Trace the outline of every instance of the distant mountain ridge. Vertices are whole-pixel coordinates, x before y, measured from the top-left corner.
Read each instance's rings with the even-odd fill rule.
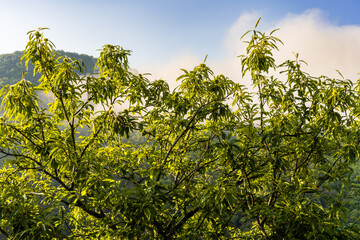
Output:
[[[12,85],[21,80],[23,70],[25,73],[26,69],[25,66],[21,64],[20,60],[22,56],[23,52],[21,51],[17,51],[9,54],[0,54],[0,86],[6,85],[8,84]],[[61,50],[56,51],[61,55],[69,57],[74,59],[83,61],[86,67],[87,73],[94,73],[94,69],[95,65],[97,59],[91,56],[85,54],[81,54],[73,52],[68,52]],[[38,86],[38,80],[40,76],[38,74],[33,77],[33,71],[34,67],[29,61],[29,68],[28,73],[25,78],[29,81]]]

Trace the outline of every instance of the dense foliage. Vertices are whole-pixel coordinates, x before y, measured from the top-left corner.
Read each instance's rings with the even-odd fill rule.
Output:
[[[356,188],[351,173],[351,165],[357,161],[359,153],[359,88],[349,80],[310,76],[301,70],[302,61],[296,58],[277,65],[271,55],[281,41],[271,34],[267,35],[256,30],[252,31],[246,52],[240,57],[243,74],[251,78],[255,92],[248,91],[244,86],[221,75],[217,75],[203,62],[191,70],[184,70],[178,80],[180,85],[172,92],[164,80],[149,81],[144,76],[130,73],[128,63],[129,51],[117,46],[105,45],[97,61],[100,76],[86,76],[83,67],[77,60],[58,56],[52,43],[44,37],[41,30],[29,32],[29,40],[22,59],[27,63],[32,62],[41,79],[38,87],[25,79],[2,89],[4,115],[0,118],[0,151],[7,164],[0,172],[0,233],[10,238],[49,239],[53,238],[108,239],[352,239],[359,239],[359,229],[348,221],[347,206]],[[39,107],[38,90],[53,93],[53,100],[47,108]],[[78,131],[89,130],[87,136],[78,136]],[[94,104],[103,107],[95,113]]]
[[[20,59],[24,53],[20,51],[15,52],[10,54],[0,54],[0,85],[14,84],[22,79],[22,73],[27,71],[26,70],[25,66],[21,64]],[[64,51],[60,50],[56,51],[59,55],[66,56],[70,58],[78,59],[82,61],[86,67],[89,73],[93,73],[95,68],[94,67],[96,62],[95,58],[88,55],[69,52]],[[40,74],[33,75],[34,68],[33,64],[29,63],[28,70],[29,74],[25,78],[33,84],[38,85],[38,81],[40,77]]]

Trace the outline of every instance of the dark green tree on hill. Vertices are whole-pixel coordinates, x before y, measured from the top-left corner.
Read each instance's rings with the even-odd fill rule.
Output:
[[[310,76],[301,70],[302,61],[296,58],[277,65],[271,54],[280,42],[272,33],[268,35],[255,29],[247,43],[247,50],[241,57],[240,70],[251,79],[255,92],[250,92],[242,85],[222,75],[216,75],[204,62],[178,77],[179,86],[171,92],[167,83],[161,79],[151,82],[142,75],[129,72],[128,57],[130,52],[118,46],[105,45],[97,61],[100,76],[86,76],[80,61],[57,55],[52,44],[40,30],[30,32],[23,58],[24,62],[34,64],[36,73],[40,76],[38,87],[25,79],[1,90],[3,115],[0,119],[0,157],[7,162],[0,172],[0,234],[12,239],[278,239],[360,239],[359,229],[348,222],[347,205],[352,196],[351,165],[358,160],[360,132],[359,123],[359,87],[348,80]],[[52,93],[54,97],[47,109],[39,107],[38,90]],[[143,142],[134,143],[123,140],[136,132],[142,135]],[[78,137],[76,133],[85,128],[90,130],[87,136]],[[102,105],[102,110],[94,112],[94,104]],[[279,79],[269,74],[277,71]]]
[[[20,60],[23,54],[20,50],[10,54],[0,54],[0,85],[14,84],[21,80],[23,72],[30,72],[26,76],[26,80],[30,81],[33,85],[38,85],[40,76],[40,74],[33,75],[34,69],[34,65],[29,62],[28,71],[26,70],[25,66],[21,64]],[[56,51],[59,55],[66,56],[70,58],[78,59],[82,61],[86,67],[88,73],[93,73],[95,68],[94,67],[96,62],[95,58],[88,55],[69,52],[64,51],[60,50]]]

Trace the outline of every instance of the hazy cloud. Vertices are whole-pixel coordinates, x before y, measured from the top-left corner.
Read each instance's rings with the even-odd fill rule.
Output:
[[[360,26],[353,25],[349,26],[340,26],[335,23],[330,21],[326,15],[319,10],[309,10],[299,15],[289,14],[273,24],[266,23],[266,19],[262,19],[259,25],[260,30],[269,33],[274,29],[279,28],[281,29],[274,35],[283,41],[285,45],[279,45],[280,51],[273,53],[278,65],[288,59],[294,59],[294,53],[299,53],[300,58],[309,64],[302,69],[314,76],[325,75],[332,77],[340,77],[335,70],[339,70],[345,77],[355,81],[360,77],[356,74],[360,72]],[[248,30],[253,28],[256,21],[261,15],[258,13],[247,13],[241,15],[237,20],[229,29],[224,36],[223,58],[213,59],[209,55],[207,63],[213,69],[216,74],[223,74],[235,81],[250,87],[250,82],[241,78],[241,69],[240,60],[237,56],[245,53],[246,44],[240,40],[241,36]],[[180,68],[190,69],[204,60],[196,56],[189,54],[185,54],[171,60],[169,63],[163,66],[150,67],[139,70],[142,72],[147,71],[152,73],[154,78],[162,78],[169,81],[172,87],[176,85],[175,79],[181,74]]]
[[[308,64],[307,70],[310,74],[317,75],[326,75],[332,77],[339,77],[335,70],[339,70],[345,77],[353,80],[357,80],[357,73],[360,72],[360,26],[339,26],[329,21],[323,13],[319,10],[309,10],[300,15],[294,15],[290,14],[278,23],[280,30],[277,35],[286,44],[280,48],[280,52],[275,56],[280,60],[284,60],[291,57],[291,52],[299,53],[301,59],[305,60]]]
[[[290,14],[285,17],[272,26],[266,26],[265,32],[268,33],[277,28],[281,29],[274,34],[284,42],[284,45],[278,45],[280,52],[274,52],[274,56],[278,64],[288,59],[294,59],[294,53],[299,53],[300,59],[305,60],[309,65],[302,68],[310,74],[315,76],[324,75],[331,77],[340,77],[336,71],[339,70],[345,78],[357,80],[357,73],[360,72],[360,26],[339,26],[328,20],[326,16],[319,10],[313,9],[298,15]],[[237,76],[240,69],[240,63],[238,59],[235,65],[233,59],[237,55],[244,54],[246,45],[239,40],[240,38],[247,30],[252,29],[254,24],[259,16],[259,14],[254,13],[241,15],[230,29],[224,40],[228,66],[228,74],[232,76]],[[262,22],[259,25],[261,29]],[[226,67],[221,67],[225,70]]]

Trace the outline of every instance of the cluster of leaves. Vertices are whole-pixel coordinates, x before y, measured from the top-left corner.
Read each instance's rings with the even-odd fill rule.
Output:
[[[240,56],[243,74],[249,73],[256,92],[250,92],[243,86],[222,75],[216,75],[204,62],[190,70],[184,70],[178,80],[180,85],[172,92],[164,80],[149,81],[142,75],[135,75],[129,71],[128,58],[130,52],[118,46],[105,45],[97,62],[100,76],[86,76],[82,65],[76,60],[59,56],[54,50],[54,45],[44,37],[41,30],[29,32],[29,39],[23,59],[34,64],[34,71],[41,75],[38,87],[25,80],[1,90],[3,115],[0,119],[0,151],[7,164],[0,172],[0,233],[8,237],[42,239],[60,238],[109,239],[288,239],[359,239],[359,229],[347,222],[346,206],[356,186],[351,185],[351,165],[357,161],[359,153],[359,87],[353,86],[352,81],[309,76],[301,70],[301,61],[297,58],[277,66],[271,55],[280,40],[273,36],[254,30],[245,55]],[[39,90],[53,93],[53,101],[45,108],[40,107],[37,94]],[[143,141],[135,144],[124,140],[133,132],[142,135]],[[78,137],[77,132],[88,129],[90,134]],[[278,79],[268,74],[279,69]],[[102,106],[101,110],[95,111],[94,104]]]
[[[26,70],[25,66],[21,64],[20,59],[24,53],[20,51],[15,52],[10,54],[4,54],[0,55],[0,85],[6,85],[10,84],[11,85],[16,83],[22,79],[22,73],[27,71]],[[62,51],[62,50],[55,51],[60,55],[65,56],[70,58],[77,59],[81,60],[84,64],[89,73],[94,73],[94,67],[97,60],[93,57],[88,55]],[[29,74],[25,78],[33,84],[38,85],[38,81],[40,77],[40,74],[32,75],[34,69],[34,65],[30,63],[28,67]]]

